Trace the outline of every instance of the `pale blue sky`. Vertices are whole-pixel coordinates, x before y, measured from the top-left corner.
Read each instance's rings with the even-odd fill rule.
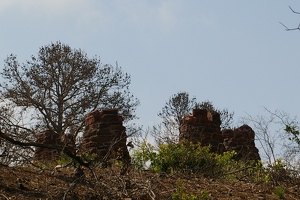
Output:
[[[288,6],[292,6],[296,10],[300,11],[299,0],[251,0],[204,1],[200,0],[106,0],[0,0],[0,59],[2,68],[7,55],[12,53],[16,54],[21,62],[37,54],[39,47],[58,41],[65,43],[74,48],[81,48],[91,57],[98,55],[104,64],[109,63],[114,65],[116,61],[132,78],[131,92],[140,99],[141,105],[136,112],[140,119],[137,124],[147,126],[159,122],[158,113],[172,94],[182,91],[187,91],[191,96],[195,96],[200,101],[211,100],[217,108],[227,108],[235,113],[235,119],[245,116],[247,112],[252,115],[260,114],[263,105],[272,110],[277,109],[284,110],[292,115],[296,115],[300,112],[299,94],[300,78],[299,53],[300,31],[287,32],[279,22],[283,23],[292,28],[297,26],[300,21],[300,15],[293,14]]]

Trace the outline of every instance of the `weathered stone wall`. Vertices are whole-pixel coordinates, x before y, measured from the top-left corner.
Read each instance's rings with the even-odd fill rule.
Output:
[[[59,147],[67,148],[70,152],[75,153],[75,141],[71,135],[65,135],[61,137],[55,132],[51,130],[47,130],[37,135],[36,140],[36,142],[47,146],[61,146]],[[58,160],[61,156],[61,151],[57,149],[50,149],[38,147],[36,147],[34,156],[33,160],[36,161],[42,161],[40,162],[49,161],[54,161]]]
[[[254,140],[255,134],[253,130],[248,125],[244,125],[240,127],[233,130],[229,129],[224,130],[220,130],[221,121],[220,120],[220,116],[217,112],[213,112],[202,109],[194,109],[192,114],[185,117],[181,124],[179,139],[179,143],[186,142],[194,142],[192,143],[200,142],[204,146],[211,145],[211,151],[217,153],[221,153],[225,151],[230,151],[234,150],[238,153],[235,158],[239,160],[243,159],[246,160],[260,160],[260,158],[258,150],[255,146]]]
[[[85,122],[85,130],[83,136],[82,143],[79,150],[79,153],[83,153],[96,154],[97,161],[101,161],[105,158],[109,159],[111,158],[130,159],[129,153],[127,149],[126,142],[127,138],[126,134],[126,130],[123,124],[123,118],[119,115],[116,109],[108,109],[101,112],[97,110],[90,113],[86,115]],[[41,133],[37,136],[36,142],[42,144],[50,146],[60,146],[68,149],[70,152],[75,153],[75,141],[71,135],[64,135],[60,138],[58,134],[50,130],[48,130]],[[33,160],[36,161],[54,161],[59,159],[61,155],[61,151],[53,149],[42,148],[38,147],[35,152]]]
[[[259,152],[255,145],[254,138],[255,140],[255,133],[250,126],[246,125],[244,125],[240,127],[233,130],[229,129],[223,130],[222,133],[224,140],[225,151],[231,151],[233,150],[237,152],[236,159],[241,160],[260,160]]]
[[[61,152],[59,150],[51,149],[36,147],[35,151],[34,160],[35,161],[53,161],[59,159],[60,155]],[[50,146],[55,146],[62,145],[62,143],[58,134],[53,131],[49,130],[47,130],[37,135],[36,140],[36,142],[42,144]]]
[[[185,142],[190,142],[195,143],[200,142],[204,146],[211,145],[211,152],[222,153],[224,150],[223,139],[220,128],[221,123],[220,119],[220,115],[216,112],[210,112],[206,110],[202,109],[194,109],[192,115],[189,115],[184,118],[181,124],[180,130],[179,141],[180,143]]]
[[[81,152],[93,153],[97,155],[97,160],[100,161],[107,157],[107,159],[121,157],[126,159],[130,159],[129,153],[127,149],[126,142],[127,137],[125,128],[122,124],[124,119],[118,114],[118,110],[114,109],[108,109],[101,112],[97,110],[90,113],[86,115],[85,122],[85,131],[83,136],[82,143],[80,149]]]

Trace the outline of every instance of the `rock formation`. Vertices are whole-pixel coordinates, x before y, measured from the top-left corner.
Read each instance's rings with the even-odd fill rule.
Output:
[[[185,142],[190,142],[195,143],[199,142],[205,146],[211,145],[211,151],[217,153],[222,153],[224,150],[223,139],[220,128],[221,122],[219,113],[202,109],[194,109],[192,115],[189,115],[184,118],[181,124],[180,130],[179,141],[180,143]]]
[[[58,134],[53,131],[49,130],[47,130],[37,135],[36,140],[36,142],[42,144],[51,146],[55,146],[62,145],[62,143]],[[59,159],[60,155],[60,151],[59,150],[36,147],[34,158],[35,161],[51,161]]]
[[[250,126],[246,125],[244,125],[240,127],[233,130],[229,129],[223,130],[222,133],[224,140],[225,151],[231,151],[233,150],[238,154],[234,157],[239,160],[260,160],[260,158],[258,150],[255,146],[254,139],[255,137],[255,133]]]
[[[97,155],[97,160],[101,161],[104,159],[122,157],[122,159],[130,159],[129,153],[127,149],[126,142],[127,137],[126,135],[125,128],[122,124],[124,119],[118,114],[118,110],[114,109],[108,109],[101,112],[96,110],[86,115],[85,122],[85,131],[83,135],[82,143],[80,149],[81,152],[84,152]]]
[[[220,130],[221,121],[220,120],[220,116],[217,112],[204,110],[205,109],[194,109],[192,114],[185,117],[181,123],[179,139],[179,143],[186,142],[190,142],[194,143],[199,142],[204,146],[211,145],[211,151],[217,153],[222,153],[222,152],[235,150],[237,154],[235,158],[239,160],[260,160],[258,150],[255,146],[254,140],[255,134],[251,127],[244,125],[240,127],[233,130],[229,129],[224,130]]]
[[[116,158],[128,161],[130,158],[129,153],[127,149],[126,142],[127,137],[125,132],[125,128],[122,124],[124,119],[119,115],[117,109],[108,109],[101,112],[97,110],[90,113],[86,115],[85,122],[85,130],[83,136],[82,143],[80,147],[80,153],[96,154],[96,161],[101,161],[104,159]],[[67,149],[71,152],[75,154],[75,141],[71,135],[66,134],[61,137],[53,131],[49,130],[40,133],[37,137],[36,142],[42,144],[50,146],[59,146]],[[54,161],[59,159],[61,155],[61,151],[54,149],[50,149],[37,147],[35,153],[33,160],[36,161]]]

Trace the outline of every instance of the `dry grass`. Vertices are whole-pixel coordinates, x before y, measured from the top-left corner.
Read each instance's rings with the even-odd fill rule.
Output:
[[[178,175],[160,174],[148,171],[131,170],[127,175],[120,175],[120,167],[103,168],[98,167],[93,170],[84,169],[84,177],[76,177],[73,168],[66,168],[59,171],[53,170],[47,170],[41,171],[40,169],[32,167],[6,167],[2,166],[0,169],[0,199],[82,199],[110,199],[139,199],[143,200],[160,199],[172,199],[172,195],[175,194],[178,187],[178,181],[182,182],[183,188],[182,193],[187,194],[200,195],[202,192],[208,195],[204,199],[222,200],[255,199],[275,200],[280,198],[273,193],[278,186],[274,186],[266,183],[257,183],[242,181],[238,181],[219,179],[217,180],[204,178],[199,176],[185,175]],[[289,200],[300,199],[300,185],[284,182],[279,186],[285,189],[284,197]]]

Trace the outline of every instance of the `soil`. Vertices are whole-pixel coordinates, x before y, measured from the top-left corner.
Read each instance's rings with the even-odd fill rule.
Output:
[[[124,175],[120,175],[120,167],[95,168],[94,170],[85,169],[81,172],[71,167],[66,167],[58,169],[52,169],[44,170],[34,167],[14,167],[0,166],[0,200],[15,199],[38,199],[42,200],[47,199],[51,200],[72,199],[94,200],[98,199],[109,200],[117,199],[130,200],[172,199],[172,195],[177,194],[181,195],[183,199],[192,199],[190,195],[198,195],[198,199],[225,200],[255,199],[256,200],[276,200],[280,197],[274,193],[275,189],[280,187],[285,189],[284,198],[288,200],[300,199],[300,184],[292,184],[287,182],[274,185],[267,183],[256,183],[244,180],[230,180],[205,178],[200,176],[190,175],[179,175],[161,174],[148,171],[131,170]]]

